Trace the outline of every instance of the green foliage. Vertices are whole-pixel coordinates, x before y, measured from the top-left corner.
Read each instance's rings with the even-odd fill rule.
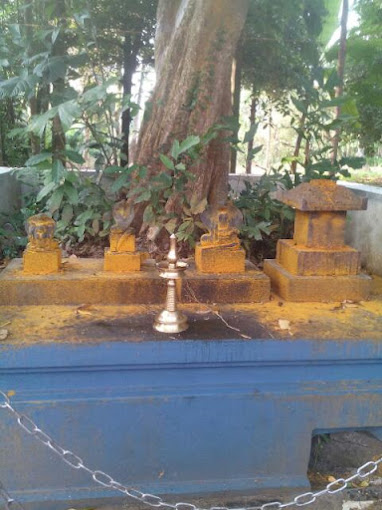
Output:
[[[191,171],[192,164],[198,159],[203,148],[209,140],[211,136],[209,132],[206,136],[202,137],[191,135],[182,141],[175,140],[168,155],[160,154],[159,157],[164,169],[152,177],[147,178],[147,169],[143,167],[133,168],[128,171],[121,170],[121,176],[137,178],[143,183],[139,186],[133,188],[126,194],[135,204],[146,203],[143,215],[143,220],[145,224],[156,229],[158,233],[164,228],[171,234],[175,232],[178,240],[193,247],[198,233],[203,226],[197,219],[207,206],[207,199],[200,200],[191,190],[195,176]],[[127,180],[120,182],[124,185],[128,184]]]
[[[273,258],[275,255],[276,243],[279,238],[290,237],[293,228],[294,212],[291,208],[274,199],[271,194],[279,188],[290,189],[300,182],[298,176],[292,178],[288,172],[281,173],[273,170],[272,174],[262,176],[254,185],[245,180],[245,189],[241,192],[239,197],[235,201],[235,205],[243,213],[244,222],[240,232],[240,236],[247,252],[251,254],[259,260],[269,257]]]
[[[277,97],[290,89],[300,89],[300,81],[302,76],[309,77],[311,65],[317,65],[319,57],[317,37],[321,31],[323,18],[325,13],[324,0],[272,0],[251,0],[240,49],[238,53],[242,66],[244,83],[256,96],[265,91],[270,97]]]
[[[34,193],[27,193],[22,198],[23,206],[12,214],[8,215],[0,214],[0,258],[6,259],[20,256],[27,243],[27,238],[25,228],[25,221],[31,216],[39,212],[39,208]]]
[[[111,223],[111,216],[112,198],[107,196],[104,190],[96,181],[96,176],[91,174],[89,176],[73,169],[64,167],[60,160],[52,162],[50,153],[46,153],[30,158],[27,168],[18,175],[25,178],[37,177],[37,185],[42,187],[35,199],[37,212],[45,211],[50,214],[57,222],[56,234],[63,244],[67,246],[90,238],[107,236]],[[74,153],[70,156],[76,160],[79,155]]]
[[[300,93],[291,96],[292,109],[288,103],[278,105],[285,115],[291,116],[291,125],[295,131],[297,136],[300,140],[301,148],[297,156],[293,155],[283,158],[282,163],[291,166],[293,171],[303,172],[303,181],[318,178],[337,179],[340,175],[347,176],[349,168],[358,168],[365,162],[364,158],[357,158],[343,157],[336,161],[332,161],[331,155],[332,151],[332,137],[334,130],[354,129],[358,122],[358,112],[353,98],[349,96],[335,97],[335,88],[339,82],[338,76],[336,71],[319,66],[312,70],[312,79],[302,80],[302,89]],[[334,110],[336,106],[341,106],[341,115],[334,120]]]
[[[360,21],[359,26],[351,31],[347,43],[347,58],[345,70],[345,88],[355,99],[359,114],[359,124],[352,130],[348,130],[348,136],[357,139],[367,156],[372,156],[377,152],[382,140],[382,77],[381,73],[382,47],[381,35],[382,25],[381,1],[359,0],[356,4]],[[333,59],[333,51],[327,57]]]

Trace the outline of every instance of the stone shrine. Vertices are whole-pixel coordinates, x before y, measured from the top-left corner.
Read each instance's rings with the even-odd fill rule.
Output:
[[[296,210],[294,238],[278,240],[276,260],[265,260],[264,271],[271,279],[274,291],[287,301],[324,301],[363,300],[369,297],[371,278],[360,273],[360,252],[345,244],[346,210],[364,210],[367,206],[367,199],[354,193],[350,190],[329,180],[314,180],[309,183],[303,183],[289,191],[279,190],[274,197]]]
[[[61,265],[61,251],[57,242],[54,238],[55,222],[52,218],[45,214],[39,214],[28,218],[26,227],[28,238],[28,243],[23,255],[23,272],[26,274],[32,274],[41,275],[59,272]]]
[[[110,247],[105,250],[104,261],[104,271],[121,272],[141,271],[141,258],[146,255],[136,250],[135,240],[135,236],[130,226],[134,218],[134,211],[132,206],[126,201],[121,201],[116,204],[113,209],[113,216],[115,223],[110,232]]]
[[[214,209],[208,209],[202,217],[203,222],[207,227],[209,232],[201,236],[200,243],[196,244],[195,255],[195,262],[197,270],[203,273],[243,273],[245,270],[245,251],[241,246],[238,236],[238,228],[242,222],[242,214],[230,201],[227,205]]]

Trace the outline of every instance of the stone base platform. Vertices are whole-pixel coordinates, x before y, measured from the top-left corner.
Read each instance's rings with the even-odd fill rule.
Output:
[[[29,305],[69,305],[96,304],[115,305],[164,304],[167,283],[158,275],[152,260],[145,261],[142,265],[142,270],[130,273],[114,273],[103,271],[103,259],[78,259],[64,261],[62,271],[48,275],[25,275],[22,271],[21,259],[14,259],[0,275],[0,305],[18,306]],[[268,301],[270,296],[270,281],[268,277],[255,269],[248,262],[245,273],[217,275],[213,274],[199,274],[191,265],[182,284],[180,281],[178,291],[180,301],[186,303],[195,302],[224,304],[235,303],[252,303]]]
[[[355,301],[361,301],[366,299],[370,296],[371,282],[371,278],[365,274],[341,276],[297,276],[290,273],[280,265],[277,261],[273,260],[266,260],[264,264],[264,272],[271,278],[273,291],[287,301],[302,302],[330,302],[350,300]]]

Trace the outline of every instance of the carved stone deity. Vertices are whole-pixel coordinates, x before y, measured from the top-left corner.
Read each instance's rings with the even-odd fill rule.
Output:
[[[245,250],[241,247],[238,235],[238,228],[241,224],[243,220],[241,212],[229,201],[227,204],[216,208],[208,209],[202,216],[202,220],[208,229],[208,233],[201,236],[200,243],[197,244],[195,252],[195,261],[197,269],[201,272],[208,273],[231,273],[244,272],[245,268]]]
[[[54,238],[55,222],[52,218],[47,215],[42,213],[29,218],[26,223],[26,227],[28,238],[28,243],[23,255],[23,269],[24,273],[37,274],[47,274],[59,271],[61,264],[61,252],[58,243]]]

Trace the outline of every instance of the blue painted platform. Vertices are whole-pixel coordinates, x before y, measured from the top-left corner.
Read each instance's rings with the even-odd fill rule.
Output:
[[[158,494],[196,494],[200,496],[223,492],[222,499],[238,494],[255,494],[257,490],[282,487],[300,488],[309,486],[306,475],[312,435],[319,431],[367,428],[378,435],[382,426],[382,341],[269,339],[244,340],[233,338],[224,340],[172,340],[131,342],[113,341],[81,344],[65,343],[2,345],[0,351],[0,389],[15,392],[11,400],[17,409],[32,417],[40,427],[62,445],[79,455],[91,468],[103,470],[122,483]],[[118,497],[119,493],[97,486],[87,474],[73,470],[36,440],[24,433],[7,410],[0,409],[0,479],[11,493],[22,502],[33,504],[29,508],[56,510],[69,508],[76,502]]]

